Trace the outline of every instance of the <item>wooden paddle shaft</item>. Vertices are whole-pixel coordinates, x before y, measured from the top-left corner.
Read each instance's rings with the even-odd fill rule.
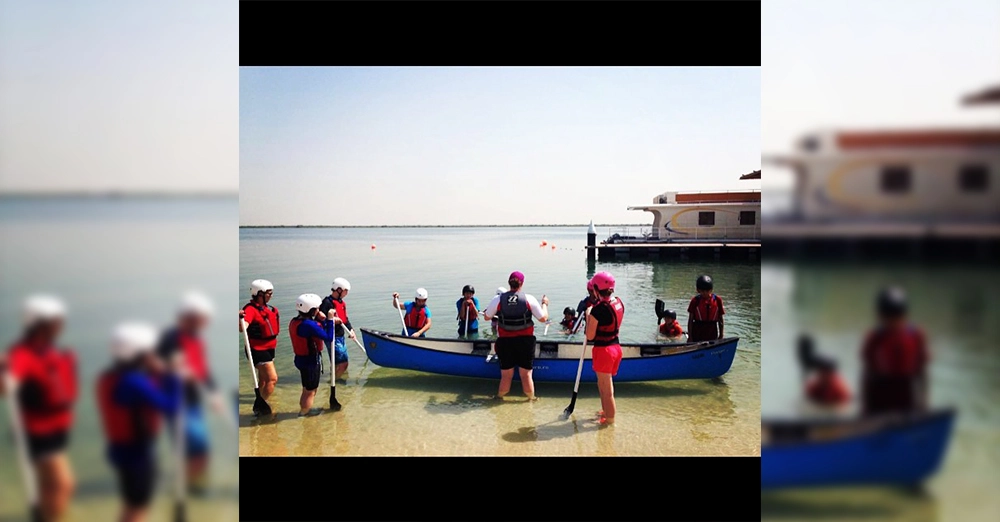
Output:
[[[241,324],[243,332],[245,351],[246,356],[250,365],[254,383],[254,388],[258,390],[259,385],[256,367],[253,362],[250,343],[247,331],[248,325],[245,320],[246,319],[241,318]]]
[[[8,410],[17,448],[17,454],[22,473],[26,495],[32,508],[37,507],[39,499],[38,486],[28,452],[26,433],[23,426],[16,391],[16,383],[12,375],[5,373],[4,375]]]

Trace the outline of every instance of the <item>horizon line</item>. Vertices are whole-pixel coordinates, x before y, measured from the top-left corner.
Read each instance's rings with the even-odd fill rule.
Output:
[[[492,224],[488,225],[484,224],[448,225],[239,225],[240,229],[247,228],[503,228],[526,227],[589,227],[589,223],[584,223],[580,224]],[[651,224],[639,224],[631,223],[619,224],[615,223],[607,224],[601,224],[595,223],[594,226],[651,226]]]

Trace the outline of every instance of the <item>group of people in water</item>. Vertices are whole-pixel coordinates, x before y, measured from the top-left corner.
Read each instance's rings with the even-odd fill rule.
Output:
[[[525,274],[515,270],[508,277],[508,286],[498,288],[487,306],[481,310],[473,285],[465,285],[455,304],[458,337],[475,339],[480,333],[479,317],[489,321],[496,340],[494,348],[500,366],[500,382],[495,398],[501,400],[509,394],[515,370],[519,372],[523,392],[530,402],[537,400],[532,377],[536,341],[535,322],[549,324],[548,298],[543,295],[540,301],[524,291]],[[330,294],[323,298],[316,294],[302,294],[296,300],[296,315],[288,324],[295,366],[299,372],[302,388],[299,405],[299,418],[321,414],[323,409],[312,407],[320,383],[324,345],[327,359],[334,361],[336,380],[348,369],[346,339],[357,339],[349,319],[345,300],[352,287],[346,279],[339,277],[333,280]],[[609,272],[599,272],[586,283],[587,296],[574,309],[567,307],[560,325],[564,334],[576,333],[584,323],[588,345],[593,347],[592,366],[597,376],[602,406],[597,420],[604,425],[614,423],[616,410],[612,378],[617,374],[622,355],[618,336],[624,316],[624,302],[614,294],[615,280]],[[273,392],[277,380],[274,359],[281,326],[279,309],[269,304],[275,287],[269,280],[257,279],[250,284],[250,300],[239,312],[241,332],[246,332],[251,361],[256,369],[259,394],[265,403]],[[703,274],[696,279],[697,294],[691,299],[688,308],[688,328],[686,334],[672,310],[657,310],[659,332],[670,339],[678,339],[687,334],[689,343],[720,339],[724,336],[722,299],[714,294],[712,277]],[[397,291],[392,294],[392,305],[401,315],[403,327],[400,335],[424,338],[433,325],[427,289],[417,288],[412,301],[403,301]],[[265,413],[255,405],[254,415]]]
[[[156,442],[163,424],[175,428],[179,419],[184,430],[183,437],[171,428],[171,440],[183,440],[187,494],[201,494],[206,491],[209,439],[202,406],[206,401],[221,414],[225,405],[211,373],[202,334],[213,314],[213,303],[202,293],[188,293],[181,300],[174,325],[162,331],[147,323],[122,323],[113,330],[110,343],[110,363],[98,376],[93,389],[105,440],[105,457],[117,476],[122,508],[119,520],[129,522],[144,521],[154,493],[158,472]],[[73,410],[79,399],[80,388],[76,351],[59,345],[68,310],[64,302],[56,297],[37,294],[24,301],[21,336],[0,359],[0,395],[5,395],[23,438],[28,465],[24,472],[39,494],[34,519],[54,521],[63,519],[75,490],[75,479],[67,453],[75,420]]]
[[[928,406],[928,366],[930,356],[924,331],[908,320],[907,296],[901,288],[891,287],[881,291],[876,298],[877,325],[866,334],[861,349],[862,374],[861,379],[861,411],[863,415],[877,415],[890,412],[924,412]],[[812,338],[804,335],[798,341],[798,360],[805,376],[805,396],[810,403],[824,408],[841,409],[852,402],[852,391],[839,372],[835,359],[817,354]]]

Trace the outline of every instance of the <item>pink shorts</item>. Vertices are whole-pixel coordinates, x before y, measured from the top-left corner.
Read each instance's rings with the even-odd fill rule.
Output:
[[[592,366],[595,372],[602,373],[608,373],[613,376],[617,374],[622,357],[622,350],[620,345],[616,344],[611,346],[601,347],[594,346],[593,351]]]

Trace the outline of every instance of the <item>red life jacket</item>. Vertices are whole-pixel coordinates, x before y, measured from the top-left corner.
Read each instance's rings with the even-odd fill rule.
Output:
[[[828,376],[819,376],[810,382],[807,387],[806,394],[813,401],[825,405],[840,405],[846,402],[850,399],[850,395],[845,384],[838,375],[833,374]]]
[[[298,334],[298,327],[304,319],[297,317],[290,321],[289,326],[289,332],[291,339],[293,351],[296,356],[314,356],[322,352],[324,347],[323,339],[316,337],[303,337]],[[307,319],[314,322],[319,323],[311,319]]]
[[[677,320],[673,320],[672,323],[663,322],[660,327],[660,333],[668,337],[678,337],[683,334],[683,330],[681,326]]]
[[[700,293],[693,298],[694,310],[692,316],[693,322],[697,323],[718,322],[720,317],[719,298],[713,293],[710,299],[705,300]]]
[[[331,309],[335,310],[337,318],[345,324],[350,324],[346,309],[346,304],[341,298],[335,298],[331,296],[327,296],[324,304],[329,303],[330,308],[325,307],[321,307],[321,311],[327,312],[323,308]],[[338,323],[335,327],[335,337],[345,337],[345,332],[344,325]],[[327,313],[328,318],[332,319],[331,314]]]
[[[411,307],[409,312],[406,313],[404,317],[404,323],[407,328],[419,330],[425,326],[427,321],[425,307],[418,307],[415,302]]]
[[[923,371],[929,358],[926,347],[924,334],[919,330],[911,325],[901,329],[878,329],[870,333],[863,349],[863,358],[868,370],[874,375],[898,377],[910,377],[918,375]]]
[[[619,343],[618,335],[620,327],[624,314],[624,304],[617,296],[612,299],[600,302],[594,306],[594,309],[603,308],[610,310],[613,321],[609,324],[598,324],[596,332],[593,339],[593,346],[609,346]],[[594,314],[592,309],[591,314]]]
[[[276,341],[279,331],[279,312],[275,307],[268,305],[262,307],[251,301],[243,307],[244,312],[249,307],[254,308],[257,312],[253,321],[248,324],[246,331],[252,349],[257,350],[266,350],[275,348],[277,343]],[[264,321],[260,321],[257,316],[263,316]]]
[[[197,381],[205,382],[208,376],[208,368],[203,340],[202,339],[178,331],[178,342],[182,351],[185,361]]]
[[[69,349],[59,350],[53,347],[39,349],[20,342],[10,348],[9,357],[11,368],[19,381],[19,393],[21,413],[26,431],[32,435],[42,436],[69,430],[73,421],[72,407],[77,397],[77,365],[75,354]]]
[[[117,404],[114,400],[114,391],[125,371],[117,368],[106,370],[98,379],[97,386],[97,401],[105,434],[109,443],[114,444],[129,445],[149,441],[158,433],[160,426],[160,414],[155,408],[147,404],[128,406]]]

